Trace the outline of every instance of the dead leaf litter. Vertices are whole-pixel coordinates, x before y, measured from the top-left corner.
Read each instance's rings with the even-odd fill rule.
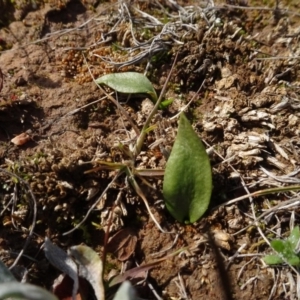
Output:
[[[299,185],[300,114],[299,43],[299,5],[294,1],[271,4],[263,9],[258,1],[197,2],[171,1],[87,1],[71,0],[16,7],[11,15],[11,7],[0,30],[0,141],[1,169],[11,173],[1,172],[1,199],[0,256],[6,265],[12,265],[20,251],[25,250],[14,273],[20,278],[26,269],[27,281],[50,288],[58,274],[49,265],[40,251],[45,236],[65,249],[81,243],[87,244],[98,252],[103,252],[104,229],[111,228],[110,252],[105,273],[121,271],[121,260],[126,262],[125,270],[147,262],[181,248],[190,248],[155,267],[137,286],[141,298],[157,299],[156,294],[163,299],[241,299],[297,299],[298,277],[288,265],[270,269],[262,260],[263,255],[272,251],[267,242],[275,238],[284,238],[299,221],[299,196],[296,191],[274,194],[228,204],[229,200],[261,189]],[[114,72],[134,71],[146,74],[159,94],[177,53],[178,59],[167,89],[166,98],[174,98],[173,104],[156,116],[135,167],[147,169],[164,168],[176,135],[178,120],[172,118],[184,108],[196,131],[207,147],[213,170],[214,188],[210,212],[194,225],[181,225],[167,213],[162,200],[162,177],[150,177],[140,182],[156,220],[169,235],[159,231],[149,216],[142,201],[131,188],[124,174],[114,180],[117,171],[98,168],[97,161],[123,163],[131,160],[119,148],[120,142],[130,150],[137,136],[129,121],[91,80],[102,75]],[[153,105],[151,101],[113,94],[140,131]],[[32,239],[23,250],[33,218],[32,199],[25,184],[9,173],[16,174],[28,183],[37,200],[36,222]],[[80,228],[67,235],[61,235],[79,224]],[[38,267],[42,261],[45,268]]]

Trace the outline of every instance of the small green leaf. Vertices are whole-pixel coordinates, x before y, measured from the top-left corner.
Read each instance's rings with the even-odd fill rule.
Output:
[[[173,98],[169,98],[171,99],[167,99],[161,102],[160,107],[161,109],[165,109],[166,108],[172,104],[174,100]]]
[[[157,101],[157,96],[156,92],[151,83],[144,75],[136,72],[124,72],[122,73],[113,73],[105,75],[97,79],[96,82],[98,84],[104,84],[117,91],[117,92],[129,94],[148,94],[148,95],[154,103]]]
[[[0,299],[20,299],[41,300],[58,300],[57,297],[46,290],[40,287],[25,283],[13,282],[8,282],[4,283],[0,283]]]
[[[292,255],[286,258],[286,260],[290,265],[294,266],[298,266],[300,265],[300,261],[299,257],[296,254],[292,254]]]
[[[208,207],[210,201],[212,189],[212,176],[210,162],[204,146],[184,114],[182,113],[180,117],[177,136],[170,155],[166,165],[163,186],[163,194],[167,208],[174,218],[181,222],[194,223],[204,214]]]
[[[278,265],[283,263],[283,260],[277,255],[268,255],[263,258],[263,259],[266,264],[271,265]]]
[[[270,242],[271,245],[274,250],[281,254],[283,254],[286,248],[286,241],[280,240],[274,240]]]

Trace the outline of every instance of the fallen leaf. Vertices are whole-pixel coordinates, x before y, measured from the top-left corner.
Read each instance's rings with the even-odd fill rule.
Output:
[[[157,266],[162,262],[172,257],[185,250],[187,250],[187,248],[182,248],[180,249],[175,251],[163,257],[158,259],[155,261],[128,270],[123,273],[118,275],[114,277],[109,281],[108,286],[111,287],[117,284],[121,283],[130,278],[130,279],[139,278],[143,277],[144,279],[146,276],[146,272],[153,268]]]
[[[140,278],[145,279],[147,275],[147,271],[157,266],[160,262],[153,262],[155,263],[150,263],[146,265],[144,265],[130,269],[121,274],[118,275],[112,278],[108,285],[111,287],[117,284],[119,284],[123,282],[128,279],[133,280],[131,279]]]
[[[124,228],[116,233],[114,236],[112,236],[107,245],[107,251],[114,254],[118,259],[118,260],[123,261],[127,260],[132,254],[135,250],[136,245],[137,241],[137,237],[136,234],[133,229],[129,228]]]

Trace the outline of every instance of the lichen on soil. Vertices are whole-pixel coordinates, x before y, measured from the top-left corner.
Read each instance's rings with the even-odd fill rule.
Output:
[[[37,217],[33,237],[13,272],[20,279],[28,271],[26,280],[50,289],[59,272],[49,265],[41,249],[45,235],[62,248],[84,243],[99,252],[103,251],[104,232],[113,207],[114,213],[111,235],[123,228],[133,228],[137,238],[134,254],[127,261],[127,267],[145,263],[184,247],[193,248],[165,261],[149,272],[147,280],[136,286],[142,298],[157,299],[149,287],[149,282],[162,299],[284,299],[299,299],[297,275],[288,266],[268,267],[261,258],[272,250],[264,239],[285,238],[293,226],[299,223],[298,194],[289,192],[244,200],[230,205],[226,202],[247,193],[267,188],[299,184],[300,115],[299,40],[300,11],[297,1],[265,2],[264,8],[256,1],[142,1],[85,1],[75,0],[38,2],[0,1],[0,10],[8,11],[0,21],[0,68],[3,74],[3,87],[0,94],[0,168],[20,177],[27,182],[37,201]],[[200,138],[204,141],[210,155],[214,184],[210,210],[194,225],[181,225],[170,216],[163,205],[161,188],[162,178],[147,178],[152,188],[140,181],[154,215],[164,229],[179,234],[173,246],[175,234],[164,234],[157,229],[141,200],[129,186],[125,176],[117,179],[80,228],[68,235],[62,235],[81,221],[115,175],[115,171],[99,170],[95,161],[122,162],[129,160],[118,147],[120,142],[129,147],[134,141],[135,135],[130,123],[95,84],[92,79],[108,73],[129,71],[144,72],[160,93],[177,54],[177,58],[165,97],[174,99],[172,105],[158,114],[153,120],[158,129],[149,133],[135,165],[147,168],[164,168],[166,160],[161,150],[171,150],[177,127],[175,115],[194,97],[186,112]],[[12,176],[0,171],[1,224],[0,229],[0,257],[8,267],[23,248],[34,215],[28,187]],[[152,106],[147,99],[118,95],[118,100],[140,130]],[[10,139],[24,132],[31,138],[22,146],[13,145]],[[111,253],[108,264],[119,273],[122,263]],[[284,206],[286,200],[291,206]]]

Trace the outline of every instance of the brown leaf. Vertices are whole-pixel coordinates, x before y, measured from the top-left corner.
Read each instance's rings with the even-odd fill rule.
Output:
[[[175,251],[161,258],[157,259],[157,260],[128,270],[123,273],[116,276],[112,278],[108,284],[109,288],[115,285],[123,282],[128,279],[138,278],[143,277],[144,273],[157,266],[162,262],[178,254],[183,251],[187,250],[189,248],[182,248],[180,249]]]
[[[136,245],[137,241],[137,237],[136,234],[133,229],[129,228],[124,228],[116,233],[114,236],[112,236],[107,245],[107,251],[114,254],[120,261],[124,261],[128,259],[132,254],[135,250]]]
[[[145,279],[146,277],[146,272],[158,265],[161,262],[159,261],[157,262],[155,262],[144,265],[130,269],[121,274],[118,275],[112,278],[112,279],[109,283],[109,287],[111,287],[117,284],[119,284],[129,279],[131,280],[135,278],[141,278]]]
[[[26,143],[30,140],[31,140],[30,136],[26,133],[21,133],[21,134],[15,137],[11,140],[12,143],[18,146],[20,146]]]

